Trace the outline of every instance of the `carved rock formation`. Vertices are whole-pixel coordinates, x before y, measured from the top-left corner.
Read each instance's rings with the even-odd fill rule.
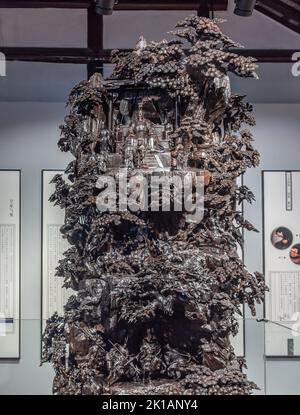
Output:
[[[260,273],[251,274],[245,267],[237,252],[237,246],[243,244],[242,229],[255,230],[243,217],[240,206],[244,201],[252,201],[255,197],[246,186],[238,186],[237,179],[248,168],[258,166],[260,156],[253,147],[251,133],[242,129],[244,124],[254,125],[251,106],[239,95],[231,94],[229,73],[244,77],[256,77],[254,59],[233,54],[230,48],[239,46],[221,32],[216,22],[205,18],[192,16],[179,23],[174,34],[186,41],[176,40],[147,43],[143,37],[131,53],[113,52],[114,74],[106,81],[98,74],[76,86],[69,97],[70,113],[66,118],[58,148],[70,153],[75,157],[66,169],[67,181],[60,175],[55,177],[56,191],[51,200],[65,210],[65,223],[61,232],[71,245],[57,268],[57,275],[64,279],[64,285],[75,290],[65,306],[64,316],[55,315],[48,320],[43,340],[43,361],[52,363],[55,370],[53,392],[57,394],[189,394],[209,395],[249,394],[255,386],[243,373],[244,360],[236,357],[229,340],[239,330],[236,315],[245,302],[255,315],[255,303],[263,300],[265,288],[263,277]],[[110,201],[114,197],[99,178],[104,177],[119,180],[124,172],[128,174],[125,183],[138,173],[148,180],[156,173],[170,179],[176,177],[181,179],[187,174],[204,178],[204,217],[200,222],[194,221],[185,210],[162,212],[148,209],[101,211],[96,200],[105,192]],[[175,202],[175,195],[170,191],[171,205]]]

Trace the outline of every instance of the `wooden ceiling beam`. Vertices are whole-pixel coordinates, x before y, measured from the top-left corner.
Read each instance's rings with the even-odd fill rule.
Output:
[[[99,52],[104,49],[103,48],[103,16],[96,13],[95,8],[91,6],[88,10],[87,23],[87,30],[88,28],[87,37],[87,41],[88,49],[92,50],[94,52]]]
[[[80,8],[85,9],[89,8],[92,2],[91,0],[60,0],[62,1],[54,0],[35,0],[37,1],[31,0],[0,0],[0,8],[57,8],[76,9]]]
[[[165,0],[161,1],[157,0],[147,0],[133,1],[119,0],[118,4],[115,6],[115,10],[198,10],[200,5],[200,1],[198,0],[191,1],[169,0],[170,1]],[[218,11],[222,11],[227,10],[228,6],[228,0],[214,0],[214,10]],[[201,1],[205,4],[205,0]]]
[[[25,48],[6,47],[1,48],[1,52],[5,54],[7,60],[10,61],[46,62],[53,63],[68,63],[79,64],[100,63],[104,64],[110,62],[110,58],[111,50],[108,49],[97,52],[91,49],[73,48]],[[261,49],[257,50],[243,49],[232,49],[232,52],[246,56],[252,56],[262,63],[293,63],[292,57],[296,50],[265,50]]]
[[[165,0],[161,1],[157,0],[138,0],[134,1],[120,0],[115,7],[116,10],[193,10],[197,10],[200,4],[200,0],[190,0],[186,1],[174,0]],[[88,8],[94,4],[94,0],[41,0],[37,1],[31,0],[0,0],[0,8],[71,8]],[[214,9],[218,11],[227,10],[228,4],[228,0],[214,0]]]
[[[96,13],[96,9],[92,5],[88,8],[87,21],[88,21],[87,28],[87,42],[88,50],[95,54],[100,54],[103,50],[103,16]],[[88,79],[96,71],[96,67],[94,62],[88,62],[87,67]]]
[[[298,9],[290,4],[286,3],[281,0],[259,0],[256,6],[256,10],[257,10],[267,16],[299,34],[300,34],[300,13]]]

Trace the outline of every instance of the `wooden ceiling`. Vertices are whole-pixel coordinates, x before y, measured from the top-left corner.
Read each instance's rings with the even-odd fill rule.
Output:
[[[184,1],[176,0],[139,0],[133,1],[123,0],[119,0],[115,8],[117,10],[197,10],[203,8],[205,3],[209,5],[213,4],[216,11],[227,10],[228,4],[228,0],[188,0]],[[299,0],[257,0],[256,9],[260,12],[298,33],[300,33],[300,4]],[[0,8],[74,8],[72,9],[84,8],[89,9],[95,2],[95,0],[0,0]]]
[[[24,0],[0,0],[0,8],[56,8],[87,9],[88,13],[88,44],[86,49],[67,48],[47,48],[25,47],[17,48],[5,47],[1,47],[1,52],[5,53],[7,59],[11,60],[45,62],[68,63],[86,63],[91,74],[97,66],[109,61],[110,51],[103,48],[103,16],[97,15],[95,11],[95,0]],[[208,16],[212,3],[216,11],[227,10],[228,6],[228,0],[190,0],[186,1],[172,0],[139,0],[133,1],[119,0],[118,4],[114,7],[118,10],[197,10],[199,15]],[[259,11],[299,33],[300,11],[299,0],[259,0],[256,7]],[[292,56],[295,51],[291,50],[235,50],[236,53],[255,57],[261,62],[292,62]]]
[[[259,0],[257,6],[256,4],[256,9],[267,16],[280,23],[292,30],[300,34],[300,0]]]

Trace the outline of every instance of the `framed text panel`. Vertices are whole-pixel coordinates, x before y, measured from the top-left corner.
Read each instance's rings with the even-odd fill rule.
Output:
[[[0,359],[20,359],[20,242],[21,212],[20,208],[21,198],[21,175],[19,170],[0,170]]]
[[[44,328],[46,320],[52,316],[56,311],[59,315],[63,315],[63,308],[72,292],[72,290],[63,288],[63,278],[55,276],[56,270],[59,260],[63,258],[63,253],[68,249],[69,245],[66,239],[63,239],[60,229],[64,222],[64,210],[49,201],[50,196],[55,192],[55,184],[51,182],[55,175],[64,173],[63,171],[57,170],[43,170],[42,173],[42,331]]]
[[[263,171],[263,223],[264,237],[264,274],[269,291],[265,297],[265,350],[266,356],[283,357],[300,357],[300,220],[300,171]]]
[[[238,320],[239,326],[239,330],[236,336],[232,336],[230,337],[230,341],[233,347],[234,347],[235,353],[238,357],[245,357],[245,328],[244,311],[244,307],[243,304],[240,308],[241,315],[239,314],[236,315],[236,319]],[[241,258],[244,263],[244,253],[242,248],[239,244],[237,247],[239,257]],[[243,185],[243,176],[240,176],[237,180],[237,184],[239,187]],[[237,208],[242,210],[242,215],[243,213],[243,206],[242,204],[240,208],[239,205]]]

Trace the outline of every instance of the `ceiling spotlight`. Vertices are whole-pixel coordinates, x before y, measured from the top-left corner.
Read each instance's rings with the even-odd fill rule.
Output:
[[[96,13],[100,15],[111,15],[113,12],[114,7],[117,2],[118,1],[112,0],[96,0]]]
[[[252,15],[256,4],[257,2],[257,0],[235,0],[236,5],[235,7],[234,14],[238,15],[239,16],[248,17]]]

